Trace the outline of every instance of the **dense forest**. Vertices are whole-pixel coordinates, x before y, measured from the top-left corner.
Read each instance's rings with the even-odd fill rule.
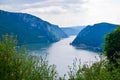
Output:
[[[57,72],[56,70],[56,66],[54,65],[48,65],[48,61],[44,59],[41,57],[38,58],[34,56],[27,56],[24,47],[16,47],[17,43],[16,38],[15,40],[13,36],[5,35],[1,38],[0,45],[0,80],[65,80],[65,77],[67,76],[61,77],[59,77]],[[116,30],[108,34],[105,39],[104,47],[104,51],[100,57],[101,58],[100,61],[95,63],[90,66],[91,65],[83,65],[81,68],[81,64],[78,65],[76,64],[77,60],[73,62],[73,66],[71,67],[69,67],[68,76],[69,76],[69,80],[120,80],[120,59],[120,28],[119,26]]]
[[[89,25],[86,27],[81,31],[79,33],[76,38],[75,38],[71,44],[76,47],[83,48],[84,49],[88,49],[96,51],[102,51],[104,40],[105,36],[111,32],[115,30],[114,29],[118,27],[118,25],[109,23],[101,22],[103,23],[98,23],[93,25]]]
[[[18,39],[19,44],[23,44],[36,43],[52,43],[58,41],[63,38],[65,38],[68,36],[58,27],[60,26],[55,25],[43,20],[42,19],[37,17],[30,14],[24,13],[19,13],[9,12],[1,10],[0,11],[0,37],[4,34],[8,33],[9,34],[14,33],[14,36],[17,36],[17,41]]]

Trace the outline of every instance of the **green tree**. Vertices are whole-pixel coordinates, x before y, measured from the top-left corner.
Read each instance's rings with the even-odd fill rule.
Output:
[[[25,50],[21,49],[20,50],[17,46],[17,41],[11,36],[6,35],[4,36],[3,37],[0,42],[0,80],[56,80],[57,78],[57,74],[55,69],[55,65],[48,65],[48,61],[44,59],[41,57],[36,57],[32,56],[28,57],[25,55]]]
[[[105,40],[104,51],[105,55],[106,53],[108,60],[111,62],[109,63],[114,63],[117,67],[119,64],[119,63],[117,59],[119,59],[120,57],[120,26],[118,27],[117,28],[117,29],[106,36]]]

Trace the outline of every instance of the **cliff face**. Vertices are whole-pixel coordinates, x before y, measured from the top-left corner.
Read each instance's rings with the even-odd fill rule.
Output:
[[[118,25],[106,23],[98,23],[100,24],[96,24],[92,26],[88,26],[85,28],[80,32],[79,33],[72,43],[70,43],[74,46],[86,49],[98,50],[99,51],[100,50],[101,52],[103,45],[105,35],[113,31]]]
[[[5,34],[7,33],[9,34],[13,33],[14,35],[18,35],[17,36],[19,43],[26,43],[24,44],[29,43],[50,43],[55,42],[63,38],[67,37],[67,35],[56,25],[50,24],[50,23],[39,18],[35,16],[29,14],[23,13],[16,13],[8,12],[0,10],[0,37]]]

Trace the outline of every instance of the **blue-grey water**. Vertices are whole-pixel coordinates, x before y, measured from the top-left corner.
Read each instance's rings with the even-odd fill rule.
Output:
[[[81,64],[88,63],[90,64],[92,62],[97,61],[96,57],[98,57],[98,53],[86,50],[78,49],[74,48],[73,46],[69,45],[73,40],[75,37],[76,36],[71,36],[71,37],[63,39],[58,42],[51,44],[36,44],[26,45],[27,49],[29,50],[29,54],[35,55],[38,56],[42,56],[40,55],[45,56],[47,53],[47,59],[49,62],[49,64],[55,64],[56,66],[56,68],[60,76],[62,76],[69,71],[68,69],[68,65],[72,66],[73,60],[75,60],[75,58],[79,59],[81,60]]]

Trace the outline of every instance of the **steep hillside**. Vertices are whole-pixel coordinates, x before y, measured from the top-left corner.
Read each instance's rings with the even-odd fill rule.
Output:
[[[9,34],[13,33],[14,35],[18,35],[17,36],[19,43],[26,43],[24,44],[29,43],[51,43],[59,40],[68,36],[56,25],[50,24],[50,23],[39,18],[35,16],[29,14],[23,13],[18,13],[8,12],[0,10],[0,37],[4,34],[8,33]]]
[[[98,51],[100,50],[101,52],[103,45],[102,47],[103,44],[105,35],[113,31],[118,25],[106,23],[98,23],[100,24],[96,24],[92,26],[88,26],[81,31],[74,40],[71,44],[80,48],[89,49],[95,50]]]

